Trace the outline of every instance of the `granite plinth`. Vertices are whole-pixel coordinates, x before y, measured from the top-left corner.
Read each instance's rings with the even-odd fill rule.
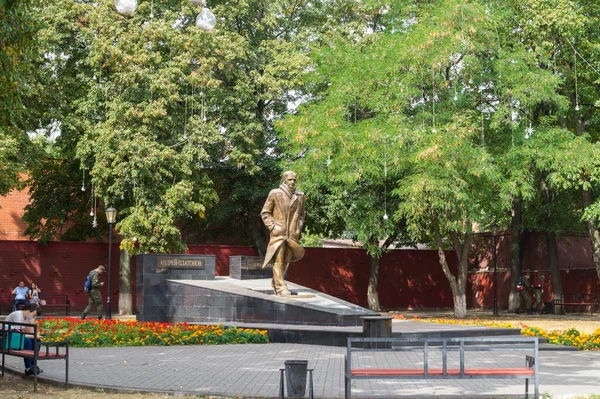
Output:
[[[363,323],[363,338],[392,338],[392,317],[384,316],[366,316],[362,317]],[[387,343],[381,343],[363,342],[363,348],[368,349],[387,349],[391,347],[391,344]]]
[[[269,263],[264,269],[263,267],[264,257],[254,256],[229,256],[229,277],[231,278],[243,280],[250,279],[257,279],[272,278],[272,272],[273,262]]]
[[[164,304],[172,303],[171,298],[183,295],[184,287],[174,286],[168,283],[168,279],[205,280],[215,280],[215,255],[185,255],[145,254],[136,256],[136,313],[138,320],[145,321],[165,319],[171,312],[170,307]]]
[[[147,297],[143,321],[206,323],[227,323],[231,322],[250,323],[267,323],[299,325],[344,326],[362,326],[362,316],[376,316],[378,313],[311,289],[288,282],[289,290],[295,295],[283,297],[271,295],[271,279],[238,280],[227,277],[216,277],[214,281],[200,280],[168,280],[165,295],[156,298],[150,293],[146,293]]]

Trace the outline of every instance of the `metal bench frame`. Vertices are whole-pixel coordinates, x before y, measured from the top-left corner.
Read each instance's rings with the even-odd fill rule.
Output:
[[[565,311],[565,306],[582,306],[586,308],[590,306],[590,314],[594,314],[594,309],[596,309],[596,313],[600,313],[600,296],[596,295],[584,294],[566,294],[562,293],[560,299],[553,299],[553,307],[561,306],[564,313]],[[569,300],[564,299],[568,298]]]
[[[65,389],[68,389],[69,361],[69,345],[67,341],[59,342],[41,342],[39,351],[34,350],[16,349],[12,349],[6,344],[11,342],[14,335],[24,333],[18,330],[28,330],[34,332],[26,335],[31,335],[35,347],[39,338],[38,333],[38,328],[36,324],[9,322],[0,322],[0,352],[2,356],[1,374],[4,378],[5,370],[5,356],[12,356],[29,359],[33,360],[34,375],[34,392],[37,392],[37,371],[38,361],[43,360],[65,360]]]
[[[40,300],[45,300],[46,304],[40,307],[44,309],[52,307],[59,308],[64,308],[66,316],[70,316],[70,301],[67,294],[61,293],[40,293],[39,296]],[[51,303],[56,298],[63,300],[61,301],[56,301],[56,303]]]
[[[529,378],[534,380],[534,398],[539,399],[538,354],[539,346],[537,337],[513,337],[501,338],[465,337],[461,338],[348,338],[347,345],[347,353],[345,357],[345,399],[351,399],[352,379],[451,379],[488,378],[512,378],[525,379],[525,398],[528,399]],[[423,352],[423,368],[403,368],[400,364],[396,367],[358,369],[352,367],[352,354],[360,351],[372,353],[376,358],[377,352],[402,351]],[[526,351],[532,354],[525,356],[525,368],[477,368],[465,366],[465,355],[466,351]],[[429,367],[429,355],[431,351],[442,352],[442,369],[433,369]],[[451,351],[459,351],[460,361],[459,368],[449,368],[447,354]]]

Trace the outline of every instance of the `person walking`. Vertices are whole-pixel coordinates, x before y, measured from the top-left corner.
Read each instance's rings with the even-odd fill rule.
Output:
[[[542,298],[544,278],[544,275],[540,273],[537,273],[534,279],[532,284],[534,292],[535,302],[533,306],[530,310],[530,313],[536,313],[534,312],[541,313]]]
[[[517,313],[526,312],[531,313],[530,308],[531,310],[531,291],[530,274],[526,272],[519,280],[517,284],[517,290],[519,293],[521,301],[519,309],[518,308]],[[525,303],[525,309],[522,308],[523,302]]]
[[[102,301],[102,297],[100,291],[100,287],[104,285],[104,282],[99,282],[99,275],[106,271],[104,265],[99,265],[97,268],[92,270],[89,274],[91,281],[91,285],[90,289],[88,293],[88,304],[84,310],[81,319],[85,319],[87,315],[91,310],[94,303],[96,304],[96,308],[98,316],[98,319],[102,319],[103,306]]]
[[[36,318],[41,315],[41,312],[36,304],[31,303],[25,306],[24,310],[18,310],[11,313],[5,319],[6,322],[36,324]],[[34,346],[33,335],[25,334],[24,341],[23,350],[33,350]],[[33,361],[32,359],[24,358],[25,372],[26,375],[34,375]],[[40,339],[35,344],[36,351],[39,351],[40,347]],[[37,366],[37,374],[40,374],[44,371]],[[25,331],[25,333],[33,333],[33,331]]]

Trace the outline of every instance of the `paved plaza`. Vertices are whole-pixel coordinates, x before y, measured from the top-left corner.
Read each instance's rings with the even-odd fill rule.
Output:
[[[279,369],[284,367],[285,360],[309,360],[309,368],[314,368],[314,395],[319,398],[344,398],[343,376],[345,348],[316,345],[272,343],[212,346],[131,347],[119,348],[71,348],[69,380],[74,385],[108,389],[163,392],[210,396],[275,398],[279,393]],[[405,381],[393,380],[363,380],[353,382],[353,398],[411,397],[498,397],[524,397],[524,381],[508,379],[466,379],[458,380]],[[600,352],[592,351],[541,350],[539,354],[540,394],[547,393],[553,397],[562,397],[571,395],[600,393]],[[59,361],[43,361],[39,363],[45,372],[40,377],[64,383],[64,363]],[[23,360],[7,356],[7,363],[14,370],[23,372]],[[494,351],[478,355],[481,362],[496,362],[498,355]],[[534,388],[530,383],[530,394]],[[439,326],[445,329],[449,326]]]

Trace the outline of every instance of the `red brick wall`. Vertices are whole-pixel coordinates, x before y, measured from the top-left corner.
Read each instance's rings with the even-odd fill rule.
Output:
[[[0,241],[0,299],[3,305],[2,312],[7,313],[12,291],[22,279],[28,284],[32,281],[38,284],[43,291],[68,293],[74,309],[81,310],[87,303],[87,297],[82,288],[87,273],[99,264],[108,264],[108,247],[106,243],[82,243],[52,242],[45,247],[30,241]],[[381,305],[386,308],[452,307],[452,297],[448,283],[442,272],[436,251],[418,250],[396,250],[382,256],[379,278],[379,296]],[[369,274],[369,259],[361,249],[307,248],[305,257],[289,267],[288,280],[345,299],[362,306],[367,306],[366,294]],[[559,244],[564,292],[600,293],[600,284],[590,258],[586,262],[585,240],[570,239]],[[473,258],[467,291],[468,306],[474,308],[491,307],[493,298],[490,254],[484,253],[481,258]],[[228,275],[229,256],[237,255],[257,256],[255,248],[238,246],[210,246],[190,245],[188,253],[216,255],[216,275]],[[500,240],[497,259],[498,275],[498,297],[501,308],[506,308],[509,289],[509,275],[505,266],[508,258],[507,242]],[[119,244],[113,244],[111,283],[112,294],[111,299],[113,313],[118,311],[118,282]],[[543,257],[526,256],[525,270],[547,270]],[[547,277],[544,300],[551,300],[551,282]],[[456,259],[451,251],[447,255],[451,270],[455,271]],[[132,263],[133,281],[135,281],[135,262]],[[106,284],[102,292],[105,298],[107,289]],[[580,245],[578,250],[574,243]]]
[[[0,241],[0,279],[3,283],[0,289],[0,296],[2,304],[2,311],[6,312],[10,303],[12,290],[17,286],[19,281],[24,281],[28,287],[31,282],[35,282],[43,292],[54,292],[67,293],[73,308],[83,308],[87,303],[87,295],[83,290],[83,284],[89,271],[101,264],[107,265],[108,259],[108,245],[100,243],[56,242],[51,242],[46,246],[30,241]],[[118,244],[113,244],[112,253],[111,288],[112,293],[111,302],[115,304],[118,299],[118,278],[119,248]],[[105,287],[102,295],[107,296]]]
[[[29,202],[28,190],[21,191],[13,191],[4,197],[0,197],[0,240],[28,240],[28,238],[23,236],[26,226],[22,219],[24,212],[24,208]]]
[[[381,307],[390,308],[451,307],[452,303],[452,295],[446,279],[442,272],[436,251],[410,250],[395,250],[384,255],[381,260],[379,278],[379,296]],[[290,265],[288,272],[288,280],[342,298],[365,307],[367,306],[367,290],[369,278],[370,261],[364,250],[358,249],[319,248],[307,248],[305,258]],[[456,257],[450,252],[448,256],[452,271],[455,271]]]
[[[591,243],[588,236],[581,236],[563,236],[557,239],[558,253],[558,260],[562,278],[563,292],[568,293],[577,293],[600,294],[600,282],[593,263]],[[483,237],[483,241],[476,243],[474,253],[481,254],[471,259],[471,272],[470,279],[471,283],[468,289],[469,300],[467,305],[475,308],[484,307],[491,307],[493,303],[493,252],[485,248],[493,248],[492,237]],[[528,233],[525,239],[525,250],[522,268],[524,272],[541,273],[545,274],[543,301],[551,301],[553,294],[549,266],[548,254],[545,233]],[[508,297],[510,290],[510,269],[509,236],[502,235],[497,238],[497,257],[496,262],[498,286],[498,301],[500,309],[508,308]]]

